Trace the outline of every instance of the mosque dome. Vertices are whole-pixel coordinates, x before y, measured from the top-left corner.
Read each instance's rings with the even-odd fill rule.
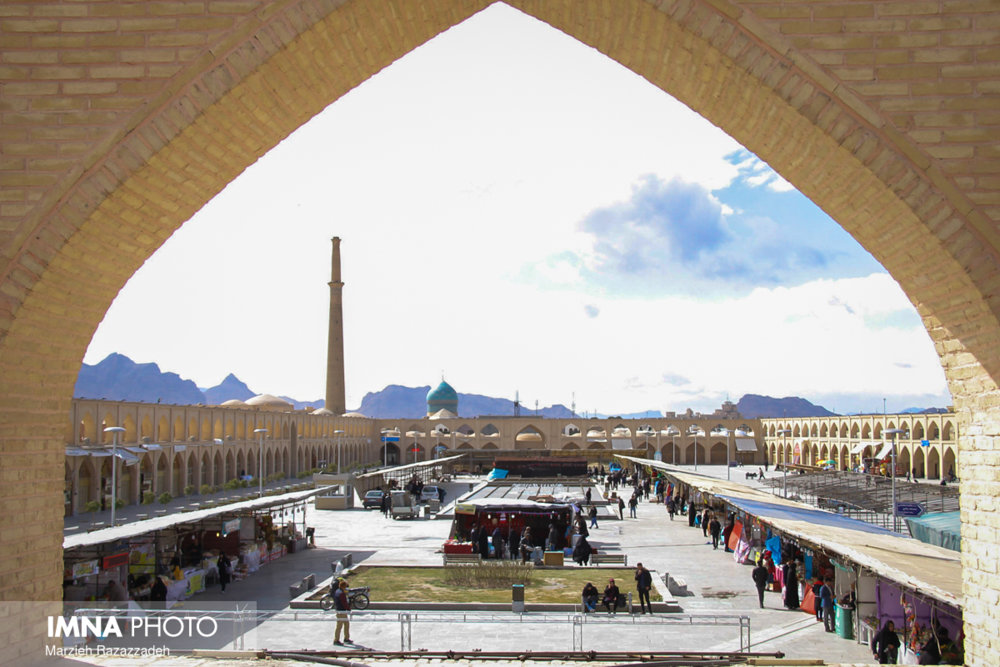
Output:
[[[220,407],[232,407],[230,408],[246,407],[246,403],[241,400],[237,399],[231,399],[222,403]]]
[[[309,414],[323,416],[330,416],[335,413],[324,407],[313,411]]]
[[[290,403],[284,400],[268,394],[263,394],[252,397],[245,402],[247,406],[269,411],[290,411],[294,410],[294,406]]]
[[[440,384],[435,388],[428,392],[426,397],[427,407],[427,414],[431,415],[443,409],[448,411],[456,415],[458,414],[458,395],[454,388],[442,379]]]

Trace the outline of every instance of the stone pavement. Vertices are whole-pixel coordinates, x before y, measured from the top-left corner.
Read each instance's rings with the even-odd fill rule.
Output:
[[[674,621],[691,615],[747,616],[750,620],[752,651],[781,652],[794,659],[821,659],[829,663],[872,664],[868,648],[827,632],[809,614],[783,610],[777,593],[766,593],[765,609],[759,609],[748,566],[737,564],[730,554],[714,550],[699,528],[689,528],[685,516],[671,522],[662,505],[641,503],[637,519],[605,520],[591,533],[591,542],[628,553],[630,565],[640,561],[657,576],[667,573],[685,580],[690,594],[679,598],[681,614],[632,617],[626,614],[589,616],[579,629],[585,650],[693,650],[738,651],[740,638],[738,627],[683,624]],[[439,549],[450,529],[450,520],[390,520],[373,510],[319,511],[309,508],[307,523],[316,527],[317,548],[290,555],[263,567],[248,579],[231,584],[224,595],[217,587],[195,597],[194,602],[254,600],[259,609],[287,608],[289,585],[314,572],[321,581],[330,575],[330,562],[349,550],[357,563],[385,565],[440,565]],[[412,648],[434,650],[570,650],[574,643],[571,613],[547,613],[474,615],[462,616],[418,613],[410,627]],[[275,650],[332,649],[333,620],[329,614],[320,620],[266,621],[256,629],[259,645]],[[351,630],[352,638],[361,645],[380,650],[400,650],[402,630],[397,612],[375,611],[355,614]],[[202,658],[175,658],[126,662],[113,658],[87,658],[92,665],[202,665]],[[725,478],[725,466],[700,466],[699,472]],[[469,486],[465,481],[450,485],[448,499],[452,500]],[[604,585],[600,568],[593,568],[595,584]]]

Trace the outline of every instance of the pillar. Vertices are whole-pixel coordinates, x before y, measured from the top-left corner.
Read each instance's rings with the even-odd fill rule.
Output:
[[[332,262],[331,281],[329,282],[330,292],[327,381],[325,407],[336,415],[343,415],[346,411],[344,368],[343,311],[342,293],[344,284],[341,280],[340,238],[335,236],[332,240]]]

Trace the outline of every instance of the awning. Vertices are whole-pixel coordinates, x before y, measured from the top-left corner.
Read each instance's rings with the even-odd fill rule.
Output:
[[[893,442],[885,442],[882,447],[877,454],[875,458],[881,460],[887,457],[891,453],[892,447]]]
[[[755,440],[752,438],[746,438],[738,437],[735,438],[736,448],[737,451],[753,452],[757,452],[757,446]]]
[[[161,451],[162,449],[161,445],[157,444],[144,444],[142,447],[148,451]]]
[[[910,533],[915,538],[923,542],[955,551],[961,552],[961,521],[960,512],[943,512],[926,514],[915,518],[906,518]]]
[[[143,455],[148,452],[146,449],[139,447],[123,447],[119,449],[124,449],[134,454],[139,455]]]
[[[117,448],[115,451],[115,455],[120,459],[121,459],[126,466],[136,465],[140,462],[140,458],[134,454],[122,448]]]
[[[78,448],[68,448],[64,451],[66,456],[87,456],[91,453],[86,450]]]
[[[860,454],[864,449],[864,448],[868,446],[868,443],[861,441],[852,448],[850,452],[852,454]]]

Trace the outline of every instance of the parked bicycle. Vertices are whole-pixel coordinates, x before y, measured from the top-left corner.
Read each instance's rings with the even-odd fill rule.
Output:
[[[365,586],[363,587],[348,588],[347,593],[350,606],[354,609],[361,610],[368,608],[370,601],[369,595],[371,587]],[[332,592],[323,595],[320,599],[320,605],[322,609],[328,611],[334,608],[334,600]]]

